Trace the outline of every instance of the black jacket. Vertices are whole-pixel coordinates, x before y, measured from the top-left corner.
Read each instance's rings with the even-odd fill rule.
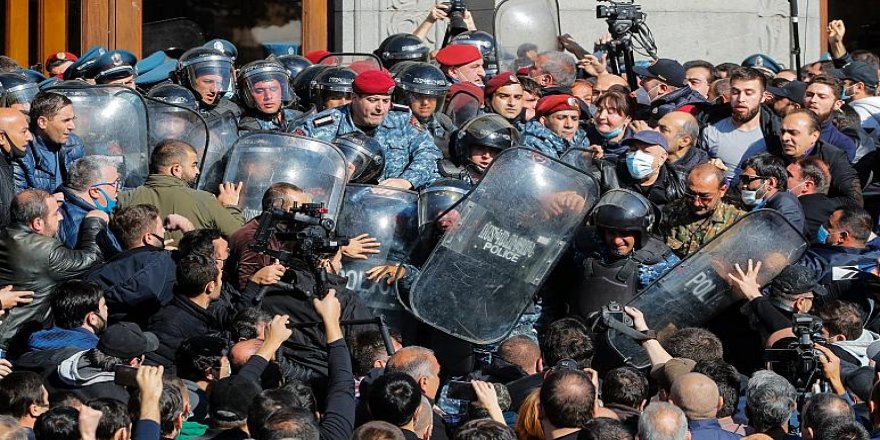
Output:
[[[799,196],[798,199],[804,211],[805,223],[805,235],[812,245],[817,243],[817,233],[819,226],[824,224],[829,218],[834,211],[840,207],[840,201],[835,199],[831,199],[824,194],[817,193],[815,194],[808,194]]]
[[[830,188],[828,196],[840,203],[854,203],[859,206],[863,205],[862,189],[857,172],[850,163],[845,152],[820,140],[807,155],[821,159],[829,166],[831,177]],[[781,147],[774,150],[768,144],[768,152],[780,156],[789,163],[793,161],[783,155]]]
[[[701,106],[708,106],[709,104],[700,93],[687,86],[685,86],[665,95],[659,97],[652,101],[649,106],[641,106],[637,111],[635,119],[646,120],[653,126],[666,114],[676,110],[684,105],[691,104]]]
[[[168,304],[173,298],[176,266],[169,251],[149,246],[145,246],[123,251],[86,275],[85,279],[96,283],[104,289],[104,294],[110,314],[108,320],[110,324],[122,321],[131,321],[143,326],[147,323],[148,318],[157,312],[161,306]]]
[[[606,162],[598,167],[602,170],[600,180],[603,193],[611,189],[624,188],[632,190],[643,195],[658,207],[662,209],[666,204],[684,196],[686,177],[667,163],[661,165],[658,178],[655,183],[647,187],[640,186],[636,179],[632,178],[627,168],[625,159],[617,160],[613,167],[609,167]]]
[[[96,238],[100,231],[106,227],[106,223],[99,219],[90,217],[84,219],[80,226],[79,243],[76,249],[69,249],[56,239],[35,233],[25,225],[17,224],[8,227],[0,239],[0,286],[12,285],[17,291],[34,291],[33,302],[16,306],[0,317],[0,347],[8,348],[13,338],[26,324],[43,327],[49,324],[50,311],[49,297],[56,284],[80,276],[102,261],[102,254],[96,242]]]
[[[15,195],[15,187],[13,171],[13,167],[4,154],[0,154],[0,227],[4,228],[8,226],[10,221],[10,208],[11,202]]]

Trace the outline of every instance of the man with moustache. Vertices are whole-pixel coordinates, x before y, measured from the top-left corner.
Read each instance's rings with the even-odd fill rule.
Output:
[[[29,128],[29,122],[27,116],[17,110],[10,108],[0,108],[0,157],[0,227],[5,228],[9,223],[9,208],[15,193],[15,184],[13,174],[13,161],[24,156],[26,146],[33,138]]]
[[[821,124],[821,140],[826,143],[846,152],[849,161],[853,162],[858,148],[853,140],[839,131],[832,123],[831,112],[839,111],[845,102],[841,99],[844,85],[840,80],[829,75],[819,75],[812,79],[807,86],[804,99],[806,108],[814,112],[818,117]]]

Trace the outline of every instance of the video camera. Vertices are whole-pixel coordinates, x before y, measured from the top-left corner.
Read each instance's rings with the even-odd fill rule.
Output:
[[[770,364],[771,369],[789,380],[795,387],[798,393],[806,393],[822,376],[822,372],[820,358],[821,352],[814,348],[814,344],[826,344],[827,340],[820,334],[824,323],[820,318],[806,314],[794,314],[791,326],[797,340],[790,340],[785,348],[765,349],[764,360]]]
[[[322,266],[322,260],[331,258],[338,252],[339,248],[348,244],[348,239],[336,236],[333,230],[335,225],[332,219],[325,218],[327,210],[322,203],[295,204],[287,211],[277,208],[268,209],[262,213],[259,221],[260,226],[255,236],[255,242],[250,245],[251,249],[275,259],[285,266],[295,266],[297,262],[304,262],[315,277],[315,296],[322,298],[327,294],[326,283],[326,273]],[[273,236],[279,241],[286,244],[281,250],[270,249],[269,242]]]
[[[612,0],[598,0],[598,1],[611,3],[607,6],[603,5],[597,5],[596,14],[597,18],[603,18],[607,20],[620,20],[639,21],[644,20],[645,15],[641,10],[641,6],[634,4],[633,0],[626,2],[616,2]]]

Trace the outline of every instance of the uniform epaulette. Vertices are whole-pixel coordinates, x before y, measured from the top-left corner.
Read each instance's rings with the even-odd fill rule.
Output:
[[[332,124],[334,122],[334,118],[333,115],[325,115],[327,116],[320,117],[313,120],[313,124],[316,128]]]

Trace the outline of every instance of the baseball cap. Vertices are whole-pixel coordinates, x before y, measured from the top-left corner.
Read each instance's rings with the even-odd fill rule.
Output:
[[[636,142],[640,142],[651,145],[660,145],[663,149],[668,151],[668,144],[666,139],[662,134],[657,131],[651,130],[643,130],[632,135],[622,141],[622,145],[630,146]]]
[[[791,265],[786,267],[770,282],[770,289],[771,293],[775,291],[785,295],[793,296],[812,292],[818,296],[822,296],[826,291],[817,281],[817,277],[813,270],[801,265]]]
[[[807,86],[807,84],[801,81],[792,81],[781,87],[768,86],[767,91],[775,96],[779,97],[786,98],[803,106],[805,105],[805,93]]]
[[[856,82],[863,82],[867,87],[876,88],[879,83],[877,70],[866,63],[861,61],[853,61],[843,66],[841,70],[843,78]]]
[[[633,72],[638,76],[657,79],[669,85],[676,87],[685,87],[686,72],[682,65],[676,60],[662,58],[657,60],[652,64],[646,67],[638,66],[633,66]]]
[[[107,355],[127,360],[142,356],[146,353],[155,351],[159,346],[158,338],[152,333],[148,332],[143,332],[136,324],[129,322],[121,322],[116,324],[109,326],[100,337],[97,346],[98,350]]]

